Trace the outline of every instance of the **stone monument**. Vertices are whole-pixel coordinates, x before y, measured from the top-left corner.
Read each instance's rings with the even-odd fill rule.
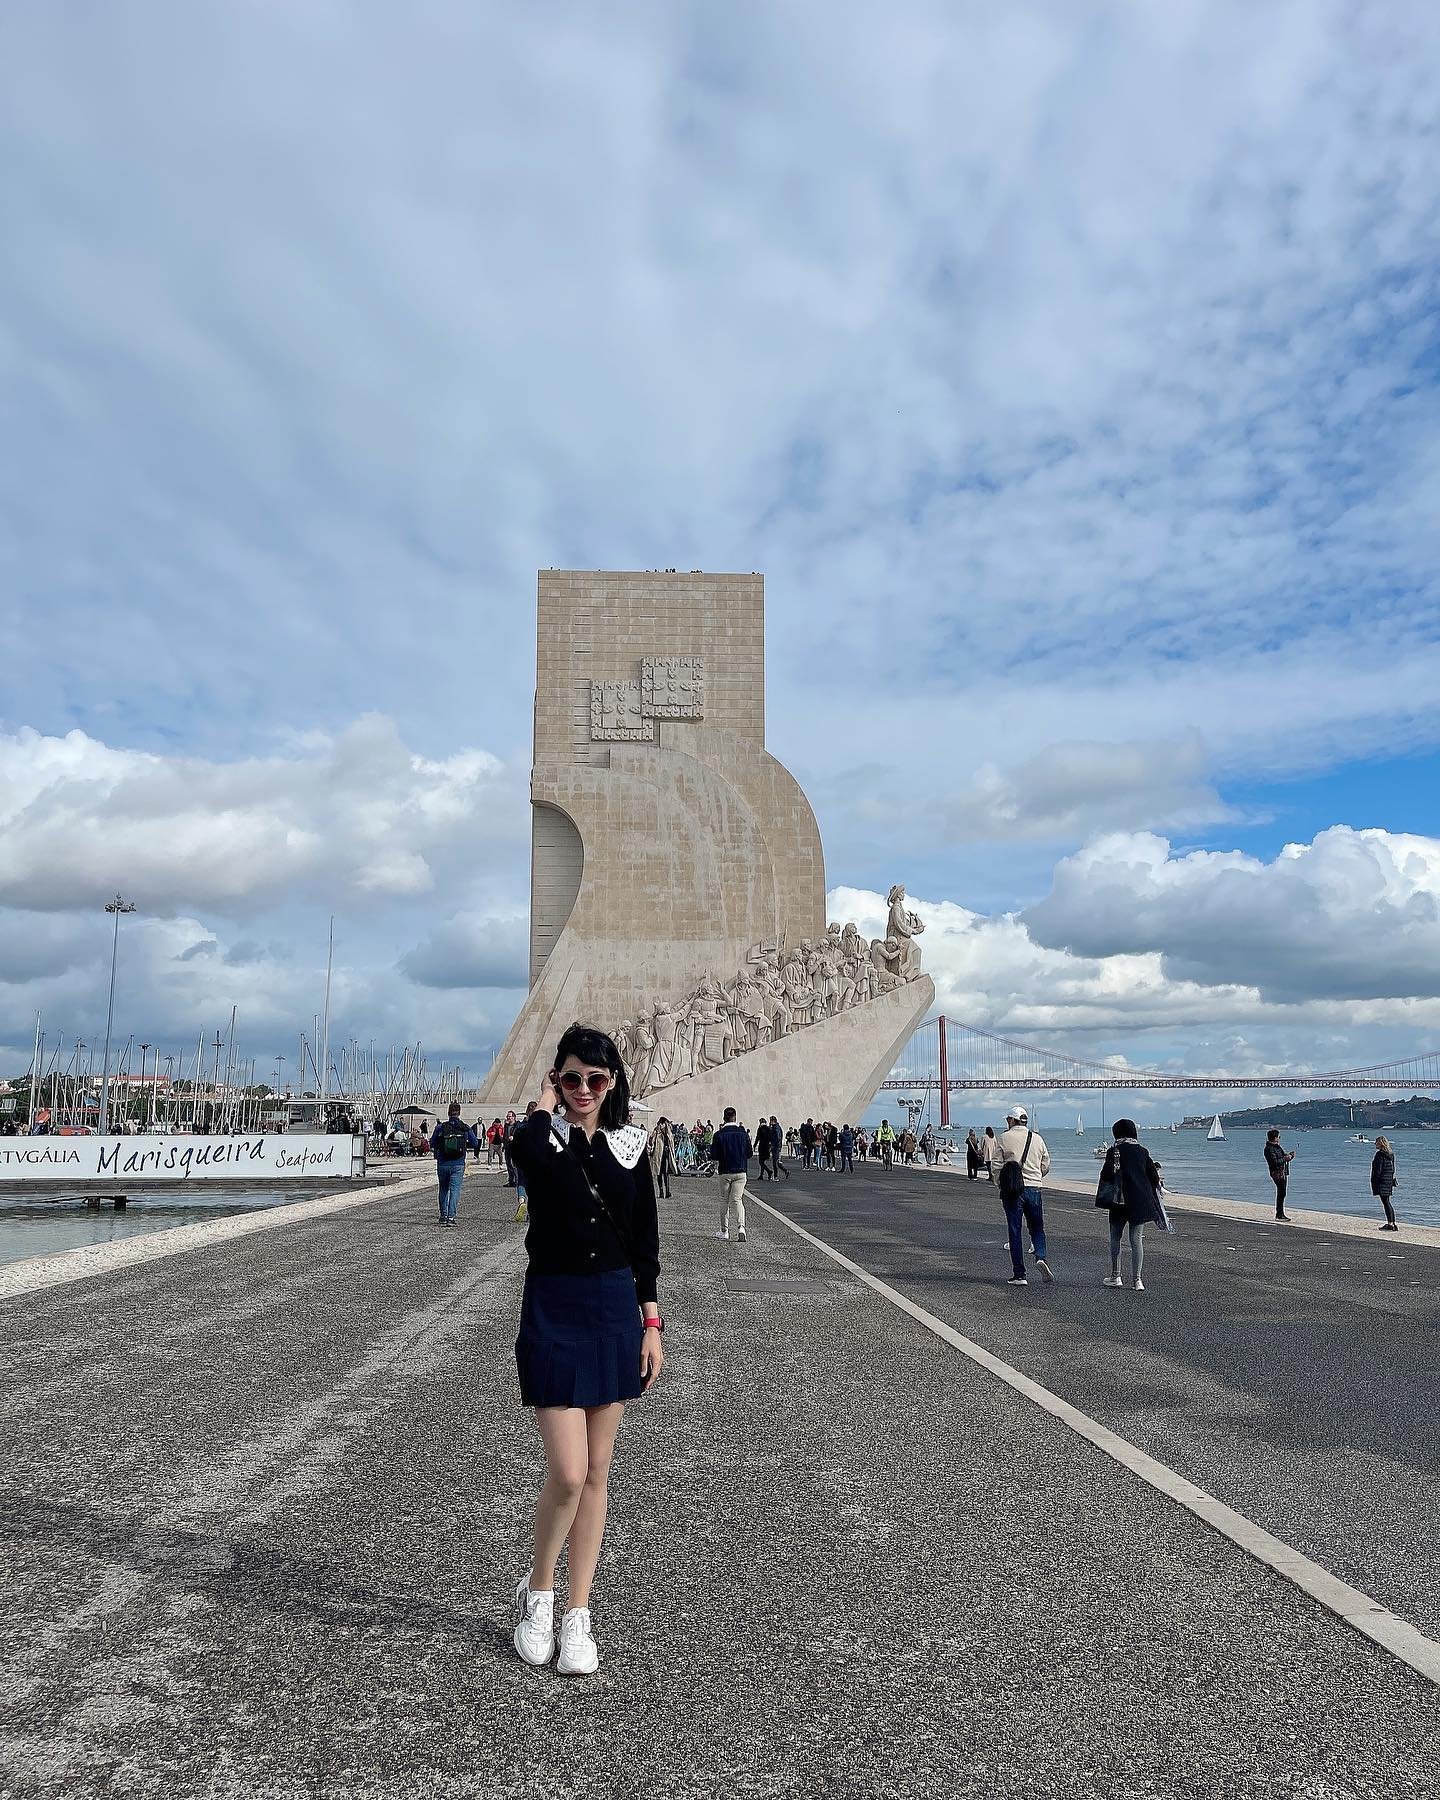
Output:
[[[561,1032],[576,1019],[609,1029],[622,1050],[637,1099],[674,1119],[714,1118],[731,1104],[750,1125],[759,1115],[857,1120],[935,998],[915,941],[924,925],[892,887],[885,938],[865,942],[854,923],[826,923],[823,851],[814,815],[799,785],[764,748],[764,584],[761,575],[549,571],[539,573],[534,740],[529,994],[481,1092],[485,1106],[505,1108],[535,1096]]]

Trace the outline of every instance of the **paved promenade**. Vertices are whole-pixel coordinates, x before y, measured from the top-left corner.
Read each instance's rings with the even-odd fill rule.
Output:
[[[717,1183],[682,1182],[663,1219],[670,1362],[659,1391],[632,1411],[621,1437],[612,1528],[595,1600],[602,1673],[579,1684],[521,1666],[510,1651],[508,1610],[540,1467],[531,1423],[517,1404],[511,1351],[522,1263],[512,1195],[481,1171],[468,1180],[458,1231],[438,1230],[429,1193],[396,1193],[0,1302],[7,1376],[0,1403],[0,1795],[368,1796],[657,1795],[1311,1796],[1323,1800],[1433,1794],[1440,1690],[986,1372],[757,1206],[745,1247],[714,1240]],[[789,1216],[1077,1395],[1170,1460],[1229,1437],[1239,1505],[1267,1484],[1240,1480],[1246,1460],[1270,1468],[1282,1535],[1352,1559],[1349,1579],[1401,1587],[1402,1554],[1364,1559],[1366,1529],[1421,1563],[1435,1555],[1407,1489],[1435,1478],[1433,1261],[1418,1265],[1422,1289],[1379,1288],[1380,1265],[1305,1273],[1298,1238],[1259,1286],[1269,1232],[1222,1222],[1239,1257],[1202,1252],[1198,1225],[1155,1251],[1149,1294],[1099,1290],[1096,1218],[1057,1201],[1057,1288],[1009,1292],[994,1206],[949,1177],[799,1177],[775,1191]],[[1326,1360],[1345,1372],[1351,1404],[1383,1352],[1391,1375],[1377,1412],[1304,1414]],[[1333,1457],[1344,1461],[1360,1526],[1333,1532],[1340,1483],[1303,1493]],[[1115,1365],[1138,1369],[1122,1408]]]

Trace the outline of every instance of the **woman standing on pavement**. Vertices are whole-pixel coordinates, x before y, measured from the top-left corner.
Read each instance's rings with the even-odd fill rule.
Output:
[[[995,1162],[998,1155],[997,1141],[993,1125],[987,1125],[980,1145],[981,1153],[981,1162],[986,1172],[987,1179],[993,1182],[996,1178]]]
[[[1375,1139],[1375,1153],[1372,1161],[1370,1185],[1372,1194],[1380,1199],[1386,1216],[1386,1222],[1380,1229],[1384,1231],[1399,1231],[1391,1198],[1396,1182],[1396,1162],[1393,1150],[1387,1137],[1380,1135]]]
[[[1128,1227],[1134,1290],[1143,1292],[1144,1228],[1150,1222],[1168,1230],[1168,1223],[1160,1197],[1160,1175],[1147,1150],[1138,1142],[1138,1129],[1133,1121],[1118,1118],[1113,1125],[1114,1141],[1105,1155],[1097,1191],[1096,1206],[1109,1209],[1110,1272],[1102,1284],[1116,1289],[1124,1285],[1120,1270],[1122,1242]]]
[[[516,1133],[512,1149],[531,1199],[526,1248],[529,1259],[516,1348],[522,1403],[534,1409],[548,1469],[535,1513],[533,1563],[516,1588],[515,1648],[525,1662],[544,1667],[555,1652],[554,1579],[557,1561],[568,1540],[568,1605],[560,1625],[559,1673],[591,1674],[599,1665],[590,1612],[590,1593],[604,1534],[613,1448],[626,1404],[654,1384],[664,1361],[656,1289],[659,1266],[657,1209],[645,1130],[631,1124],[628,1083],[616,1044],[603,1032],[576,1024],[564,1032],[534,1111]]]

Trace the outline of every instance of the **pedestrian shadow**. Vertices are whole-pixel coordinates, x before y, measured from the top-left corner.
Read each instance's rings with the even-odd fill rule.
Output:
[[[514,1656],[509,1628],[494,1617],[467,1611],[417,1592],[375,1586],[342,1565],[298,1556],[200,1528],[148,1526],[142,1517],[104,1513],[77,1503],[0,1497],[0,1537],[12,1554],[22,1543],[41,1550],[68,1564],[79,1558],[120,1567],[203,1596],[229,1612],[259,1609],[279,1619],[448,1639],[472,1653],[492,1653],[498,1659]]]

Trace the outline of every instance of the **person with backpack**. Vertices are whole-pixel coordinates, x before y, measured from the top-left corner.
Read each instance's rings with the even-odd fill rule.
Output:
[[[840,1159],[840,1171],[854,1173],[854,1154],[856,1142],[856,1134],[847,1121],[842,1127],[839,1133],[838,1143]]]
[[[465,1125],[460,1116],[460,1102],[450,1102],[447,1119],[437,1125],[428,1143],[435,1157],[439,1191],[439,1224],[454,1227],[459,1199],[464,1180],[466,1151],[478,1150],[479,1142],[473,1129]]]
[[[1169,1227],[1161,1196],[1163,1191],[1160,1169],[1138,1140],[1138,1128],[1131,1119],[1116,1119],[1113,1128],[1114,1141],[1106,1153],[1099,1180],[1095,1205],[1109,1211],[1110,1271],[1102,1284],[1113,1289],[1125,1286],[1120,1270],[1122,1241],[1128,1227],[1133,1284],[1135,1291],[1143,1291],[1144,1231],[1146,1224],[1157,1224],[1163,1231]]]
[[[1047,1284],[1054,1279],[1047,1257],[1041,1181],[1050,1169],[1050,1156],[1044,1140],[1029,1127],[1027,1110],[1016,1104],[1006,1113],[1007,1130],[995,1139],[994,1159],[995,1179],[1005,1211],[1012,1272],[1008,1285],[1028,1285],[1021,1233],[1022,1218],[1028,1231],[1037,1269]]]

